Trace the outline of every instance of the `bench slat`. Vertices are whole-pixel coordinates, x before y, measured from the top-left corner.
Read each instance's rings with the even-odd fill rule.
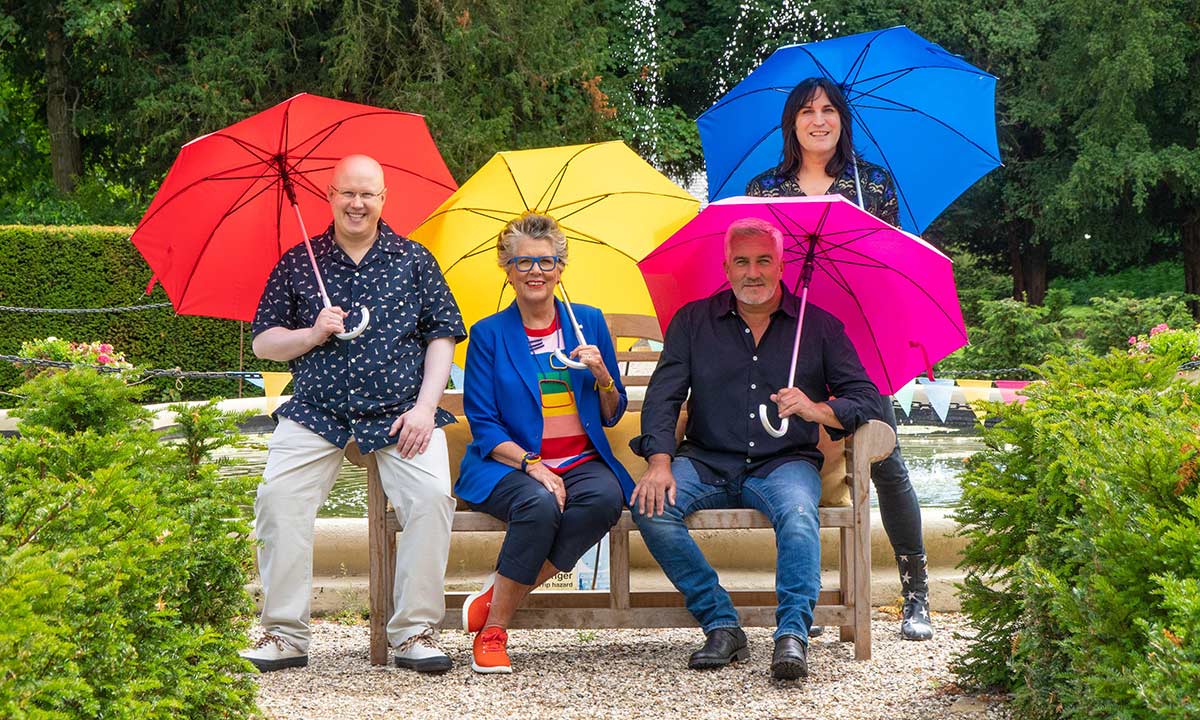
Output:
[[[703,510],[695,512],[687,518],[688,528],[695,530],[749,529],[768,529],[773,527],[767,517],[758,511],[746,509],[728,509],[724,510]],[[507,527],[505,523],[485,513],[469,511],[456,511],[452,528],[455,532],[503,532]],[[848,507],[819,508],[820,527],[853,527],[852,508]],[[619,531],[638,531],[630,511],[624,510],[614,530]],[[388,512],[387,531],[395,533],[402,529],[394,513]]]

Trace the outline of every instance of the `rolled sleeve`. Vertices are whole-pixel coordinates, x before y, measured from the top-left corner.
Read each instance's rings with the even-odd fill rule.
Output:
[[[290,329],[298,329],[298,314],[290,276],[288,256],[284,255],[276,265],[270,275],[260,300],[252,326],[252,336],[256,336],[269,329],[276,327],[284,327]]]
[[[834,397],[827,402],[843,428],[827,428],[831,438],[837,440],[851,434],[864,423],[879,416],[879,390],[866,374],[856,350],[846,334],[843,325],[832,318],[825,333],[825,373],[830,394]]]
[[[691,333],[687,311],[680,311],[672,320],[668,328],[659,362],[648,385],[641,414],[641,434],[630,441],[629,445],[635,454],[647,459],[653,455],[663,453],[674,456],[677,449],[675,433],[681,407],[691,386]]]
[[[421,285],[421,312],[418,322],[418,332],[425,343],[437,338],[450,337],[457,343],[465,339],[467,335],[464,323],[458,306],[436,261],[426,248],[415,244],[417,256],[416,263]]]

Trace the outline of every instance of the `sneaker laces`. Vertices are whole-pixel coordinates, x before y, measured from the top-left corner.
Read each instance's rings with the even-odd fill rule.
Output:
[[[252,649],[260,649],[269,644],[274,644],[281,653],[287,650],[285,646],[286,642],[282,637],[266,632],[252,645]]]
[[[506,651],[507,633],[503,628],[492,626],[481,631],[480,638],[480,644],[483,650],[489,653]]]
[[[433,637],[433,632],[430,628],[424,631],[410,637],[401,643],[397,648],[397,652],[403,654],[418,644],[429,649],[440,651],[440,650]]]

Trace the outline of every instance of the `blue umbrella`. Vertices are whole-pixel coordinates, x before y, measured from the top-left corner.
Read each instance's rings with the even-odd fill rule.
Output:
[[[887,170],[896,183],[902,228],[918,234],[925,229],[949,204],[983,175],[1000,165],[994,109],[996,78],[902,26],[818,42],[781,47],[697,120],[706,160],[710,201],[743,194],[749,180],[781,162],[782,143],[780,120],[785,99],[796,84],[807,77],[825,76],[843,89],[851,111],[856,151],[862,158]]]

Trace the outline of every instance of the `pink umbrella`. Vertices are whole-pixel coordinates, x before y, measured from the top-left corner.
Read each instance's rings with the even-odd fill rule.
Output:
[[[675,312],[686,303],[729,288],[722,266],[724,234],[733,221],[753,216],[771,223],[784,233],[785,281],[802,299],[787,386],[793,382],[805,307],[809,299],[841,320],[871,380],[887,395],[895,392],[920,373],[932,373],[933,364],[968,342],[949,258],[918,237],[885,223],[839,195],[778,198],[733,197],[713,203],[639,263],[664,333]],[[769,426],[764,410],[760,415],[767,430],[780,433]]]

